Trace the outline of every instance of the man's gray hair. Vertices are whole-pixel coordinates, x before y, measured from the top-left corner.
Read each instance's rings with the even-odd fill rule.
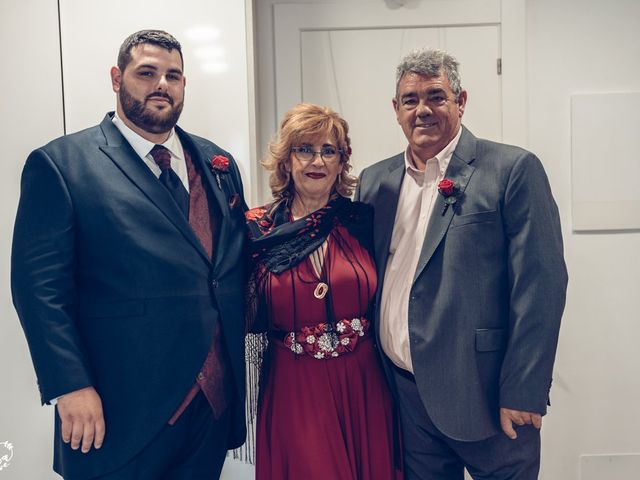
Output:
[[[457,100],[459,95],[462,90],[459,71],[458,72],[459,63],[453,56],[442,50],[425,47],[421,47],[413,50],[403,57],[396,70],[396,98],[398,98],[400,81],[406,73],[413,73],[431,77],[438,76],[443,73],[447,76],[452,90]]]

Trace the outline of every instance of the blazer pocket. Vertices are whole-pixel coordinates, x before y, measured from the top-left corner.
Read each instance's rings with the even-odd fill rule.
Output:
[[[80,308],[81,313],[88,318],[101,318],[124,317],[133,317],[145,315],[145,302],[142,300],[130,300],[129,301],[102,303],[85,304]]]
[[[497,220],[499,215],[497,210],[493,210],[489,211],[486,211],[461,215],[454,215],[450,228],[460,227],[460,226],[478,223],[493,222]]]
[[[486,352],[502,350],[506,347],[507,340],[506,329],[500,328],[486,328],[482,329],[476,329],[475,347],[477,352]]]

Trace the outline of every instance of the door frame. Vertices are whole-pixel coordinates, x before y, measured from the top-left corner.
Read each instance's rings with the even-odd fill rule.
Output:
[[[526,0],[435,0],[391,10],[384,2],[374,3],[352,3],[332,4],[322,3],[300,4],[274,4],[275,65],[276,85],[276,123],[291,106],[302,101],[302,80],[301,33],[305,31],[392,28],[437,27],[496,25],[500,26],[500,45],[502,68],[502,142],[526,147],[528,139],[526,73]]]

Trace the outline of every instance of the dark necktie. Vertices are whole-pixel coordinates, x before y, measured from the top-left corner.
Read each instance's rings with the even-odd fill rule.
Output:
[[[189,195],[177,174],[171,169],[171,154],[163,145],[155,145],[150,153],[161,170],[160,181],[170,193],[174,199],[182,213],[188,218],[189,206]]]

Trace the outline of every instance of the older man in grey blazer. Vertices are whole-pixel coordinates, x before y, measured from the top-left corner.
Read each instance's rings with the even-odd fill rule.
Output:
[[[564,308],[567,278],[558,213],[544,169],[536,156],[520,148],[479,139],[461,124],[468,94],[461,87],[457,61],[446,52],[422,48],[407,55],[398,66],[394,110],[409,143],[406,151],[363,170],[356,198],[375,207],[375,249],[381,286],[378,291],[376,332],[386,360],[385,366],[399,403],[403,430],[406,478],[425,480],[462,479],[465,466],[475,479],[536,479],[539,471],[541,422],[546,410],[562,312]]]

